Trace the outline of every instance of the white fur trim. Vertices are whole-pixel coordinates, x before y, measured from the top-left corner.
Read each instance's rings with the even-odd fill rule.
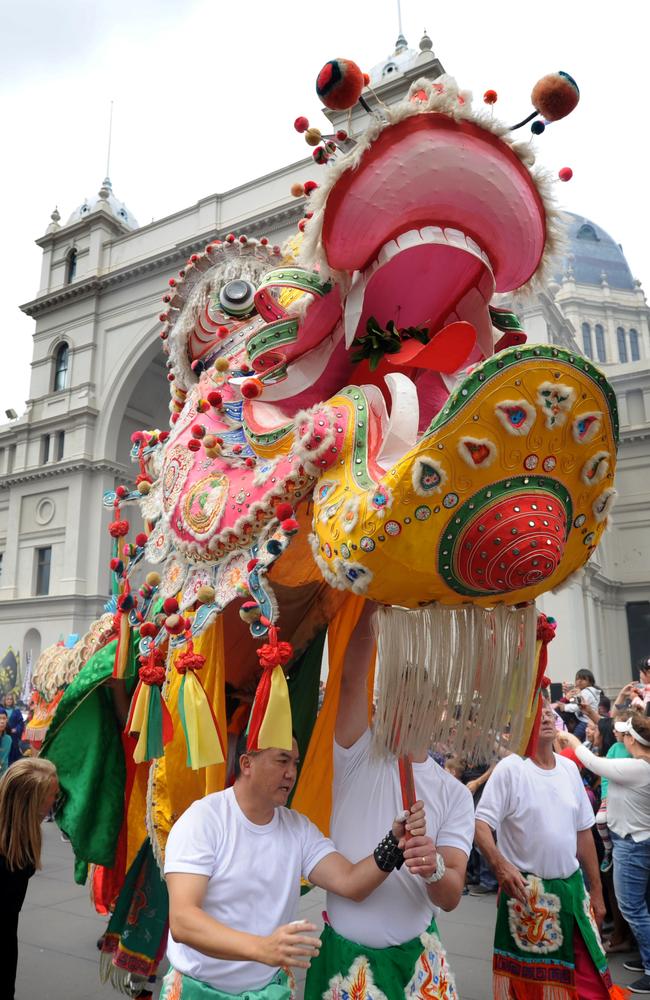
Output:
[[[471,469],[488,468],[495,460],[497,456],[497,449],[494,443],[487,439],[481,439],[470,437],[462,437],[458,443],[458,451],[461,457]],[[475,461],[471,450],[473,446],[477,448],[481,447],[487,449],[487,455],[480,461]]]
[[[562,383],[544,382],[537,387],[537,402],[544,415],[547,429],[559,428],[563,426],[572,407],[575,397],[575,389]]]
[[[581,471],[581,480],[587,486],[592,486],[596,485],[602,481],[609,471],[610,459],[609,453],[605,451],[599,451],[590,457],[584,465]]]
[[[306,471],[317,478],[331,462],[327,461],[324,466],[322,460],[326,453],[335,444],[335,435],[333,429],[335,421],[335,414],[333,409],[323,404],[318,404],[308,410],[297,413],[294,419],[294,426],[296,430],[294,442],[294,453],[301,461]],[[324,421],[322,428],[317,422],[320,418]],[[304,425],[305,434],[298,433]],[[320,436],[320,442],[315,441],[315,436]],[[312,443],[314,447],[307,447],[308,443]]]
[[[526,400],[520,399],[518,400],[505,400],[499,403],[495,407],[495,414],[505,429],[511,434],[517,436],[526,436],[535,422],[537,414],[535,408],[529,404]],[[513,424],[510,419],[507,410],[518,409],[523,410],[526,415],[522,423],[518,425]]]
[[[592,510],[595,518],[598,523],[602,523],[608,516],[611,512],[616,501],[617,493],[616,488],[610,487],[603,491],[594,501],[592,505]]]
[[[572,424],[572,431],[574,440],[579,444],[587,444],[593,440],[602,428],[602,419],[603,415],[601,411],[590,411],[579,415],[574,420]],[[581,422],[592,419],[585,432],[581,435],[579,426]]]
[[[415,492],[419,495],[425,497],[430,496],[441,491],[447,480],[447,474],[439,462],[428,454],[417,458],[414,463],[412,469],[412,485]],[[429,486],[423,481],[430,477],[430,469],[439,478],[439,482],[432,481]]]

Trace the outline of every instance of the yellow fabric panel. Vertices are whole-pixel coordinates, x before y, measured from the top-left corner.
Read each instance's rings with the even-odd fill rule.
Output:
[[[152,762],[152,783],[149,807],[149,828],[152,834],[154,852],[159,861],[163,858],[166,841],[173,822],[195,801],[207,794],[221,790],[225,783],[225,762],[194,771],[186,767],[186,745],[178,713],[178,694],[181,677],[171,663],[168,669],[168,682],[164,695],[174,723],[173,739],[165,748],[164,757]],[[194,641],[194,650],[207,658],[201,673],[201,681],[214,712],[225,747],[227,738],[225,704],[225,662],[223,637],[224,629],[223,617],[219,616],[213,624]],[[185,650],[181,647],[173,654],[174,658]]]
[[[224,763],[224,756],[218,734],[215,729],[212,713],[205,693],[198,679],[192,671],[186,673],[183,694],[183,701],[187,734],[187,740],[189,744],[189,757],[192,763],[192,770],[198,770],[211,765]]]
[[[258,749],[265,749],[274,747],[290,751],[292,747],[292,719],[287,682],[282,667],[275,666],[271,676],[271,686],[268,705],[258,736]]]
[[[142,845],[147,834],[146,823],[147,799],[147,791],[150,762],[145,762],[137,766],[127,810],[127,841],[126,870],[128,871]]]
[[[141,684],[138,694],[131,724],[131,732],[138,733],[138,740],[134,751],[133,758],[136,764],[140,764],[145,760],[147,739],[147,725],[148,713],[151,689],[149,685],[145,684]]]
[[[329,673],[324,701],[313,731],[291,807],[306,815],[326,836],[329,830],[332,796],[333,764],[333,741],[339,702],[344,659],[350,637],[359,619],[365,602],[363,598],[350,593],[328,628]],[[375,671],[370,671],[368,682],[368,711],[370,720]]]

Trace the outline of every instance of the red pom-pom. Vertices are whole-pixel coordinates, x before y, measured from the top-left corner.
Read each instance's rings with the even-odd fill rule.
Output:
[[[293,518],[288,518],[282,521],[280,526],[285,533],[290,535],[296,533],[299,529],[299,524],[297,520]]]
[[[176,661],[176,668],[179,673],[183,674],[190,670],[194,671],[199,670],[204,666],[206,659],[202,654],[195,653],[192,649],[178,657]]]
[[[144,547],[148,541],[148,537],[146,533],[142,532],[136,535],[135,541],[136,545],[140,547]]]
[[[204,413],[209,409],[209,405],[207,401],[203,399],[199,399],[196,408],[198,413]],[[203,425],[195,425],[200,427]]]
[[[483,97],[484,103],[491,105],[496,104],[498,96],[496,91],[492,89],[485,90]]]
[[[166,615],[172,615],[177,613],[179,609],[179,605],[176,598],[170,597],[165,600],[163,604],[163,610]]]
[[[298,224],[298,228],[300,232],[304,232],[306,225],[306,219],[301,219]]]
[[[128,488],[123,485],[119,485],[116,490],[116,495],[121,499],[125,498],[128,494]]]
[[[252,558],[254,559],[249,560],[247,564],[247,570],[249,573],[253,571],[258,564],[259,560],[256,558]]]
[[[193,452],[197,452],[201,447],[201,443],[198,439],[192,438],[187,442],[187,448]]]
[[[230,243],[230,244],[234,243],[236,238],[234,234],[231,233],[226,236],[226,242]]]
[[[173,288],[175,287],[177,283],[175,278],[170,278],[168,282],[169,286]]]
[[[341,142],[345,142],[348,138],[348,133],[344,130],[338,130],[336,133],[336,137],[337,141]]]
[[[228,327],[223,325],[218,327],[217,333],[218,339],[222,340],[226,339],[229,335],[230,331]]]
[[[171,614],[165,620],[165,624],[164,626],[167,632],[172,635],[177,635],[181,633],[185,630],[185,622],[183,618],[177,614]]]
[[[126,520],[116,520],[109,525],[109,532],[113,538],[125,537],[129,530],[129,522]]]
[[[292,505],[286,502],[276,504],[275,511],[275,515],[279,521],[283,521],[294,516],[294,511]]]
[[[569,167],[564,167],[559,170],[558,175],[559,179],[564,182],[567,182],[571,180],[573,176],[573,170]]]
[[[218,408],[222,406],[223,399],[221,393],[213,391],[208,394],[207,399],[210,405],[215,408]]]
[[[316,91],[325,106],[332,110],[347,110],[356,104],[366,83],[366,77],[355,62],[350,60],[338,58],[330,61],[325,64],[318,75],[316,83]]]
[[[201,438],[205,436],[206,430],[205,426],[198,424],[193,424],[191,428],[191,432],[195,438]]]
[[[156,636],[158,630],[156,626],[153,622],[144,622],[140,627],[140,633],[141,637],[150,637],[152,638]]]
[[[269,241],[268,242],[268,238],[264,237],[260,239],[260,244],[263,246],[267,246]]]
[[[318,188],[318,185],[315,181],[309,180],[303,184],[305,194],[309,195]]]
[[[112,572],[121,573],[124,567],[122,560],[115,558],[111,558],[109,565]]]
[[[243,382],[240,388],[242,396],[247,399],[252,399],[257,398],[262,394],[263,386],[261,382],[257,379],[248,379]]]
[[[233,446],[232,450],[235,455],[240,455],[242,451],[242,445],[238,444]]]
[[[308,129],[309,125],[308,119],[304,116],[300,116],[295,119],[294,124],[294,129],[299,133],[304,133]]]
[[[136,431],[132,433],[130,440],[134,444],[138,444],[142,442],[144,438],[144,435],[142,431]]]
[[[167,376],[167,380],[170,382],[176,381],[175,380],[175,375],[173,372],[169,372]]]
[[[156,664],[154,655],[154,661],[152,664],[147,660],[143,666],[139,670],[139,677],[142,682],[150,686],[162,686],[165,679],[165,669],[164,665]]]
[[[255,459],[251,457],[246,457],[245,462],[246,467],[251,469],[255,467]]]
[[[165,430],[166,431],[161,431],[159,434],[159,441],[160,443],[164,443],[169,437],[169,432]]]
[[[312,156],[314,160],[317,164],[322,165],[328,161],[329,157],[327,153],[323,147],[319,146],[313,150]]]
[[[173,426],[174,425],[176,424],[178,420],[180,415],[178,412],[175,412],[171,414],[170,418],[170,422]]]

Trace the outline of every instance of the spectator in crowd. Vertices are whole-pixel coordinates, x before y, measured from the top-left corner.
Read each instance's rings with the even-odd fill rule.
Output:
[[[607,798],[607,821],[613,846],[614,870],[614,885],[620,910],[636,936],[640,952],[640,962],[625,962],[625,968],[643,974],[627,988],[633,993],[650,995],[650,909],[648,903],[650,896],[650,718],[635,712],[625,723],[624,743],[632,758],[608,759],[599,758],[569,734],[560,734],[559,739],[565,745],[572,746],[577,756],[589,770],[608,779]]]
[[[604,694],[601,695],[598,707],[598,713],[602,718],[610,717],[611,713],[611,701],[609,697]]]
[[[498,763],[488,781],[476,814],[476,842],[497,875],[501,891],[498,906],[493,963],[493,986],[495,998],[551,995],[559,1000],[578,997],[582,1000],[616,995],[594,921],[600,925],[605,913],[592,830],[594,815],[575,764],[552,753],[556,736],[555,715],[550,705],[544,705],[535,754],[525,759],[514,753]],[[579,865],[583,866],[589,880],[588,897]]]
[[[0,714],[0,776],[7,770],[9,763],[9,758],[12,745],[11,738],[7,732],[8,718],[6,714]]]
[[[14,1000],[18,950],[17,934],[19,914],[23,904],[29,880],[40,866],[41,852],[41,823],[53,806],[59,791],[56,770],[51,762],[38,758],[25,758],[12,765],[0,780],[0,939],[3,951],[1,996],[6,1000]]]
[[[639,662],[638,666],[639,674],[639,685],[635,687],[635,693],[632,699],[632,707],[648,714],[648,705],[650,702],[650,658],[645,658]]]
[[[14,694],[6,694],[4,698],[4,710],[8,719],[7,732],[11,738],[12,744],[9,761],[10,765],[21,758],[21,751],[20,746],[24,731],[25,725],[22,713],[16,705]]]

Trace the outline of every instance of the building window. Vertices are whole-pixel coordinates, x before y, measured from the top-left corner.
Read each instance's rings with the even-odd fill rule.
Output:
[[[619,359],[620,363],[627,363],[628,359],[626,339],[624,328],[620,327],[617,330],[617,339]]]
[[[595,228],[589,224],[583,224],[577,232],[577,239],[585,240],[598,241],[598,237]]]
[[[49,461],[50,453],[50,436],[47,434],[41,436],[41,464],[44,465]]]
[[[55,358],[54,379],[54,391],[59,391],[65,389],[67,384],[67,380],[69,363],[69,348],[67,343],[61,343],[57,349]]]
[[[77,268],[77,250],[73,248],[69,252],[66,259],[66,276],[65,280],[66,284],[70,284],[75,280]]]
[[[17,446],[13,444],[9,446],[7,456],[7,473],[11,473],[14,469],[16,456]]]
[[[629,329],[630,353],[630,361],[640,361],[640,356],[639,339],[638,332],[633,329]]]
[[[50,582],[50,575],[52,548],[49,546],[36,549],[36,595],[41,596],[49,594]]]
[[[606,362],[607,359],[606,354],[606,348],[605,343],[604,330],[601,324],[596,324],[595,329],[596,350],[598,361],[602,362]]]
[[[57,433],[56,444],[56,461],[60,461],[64,458],[65,435],[65,431],[60,431]]]
[[[591,359],[593,358],[593,352],[591,330],[590,325],[586,322],[582,324],[583,351],[586,356]]]

